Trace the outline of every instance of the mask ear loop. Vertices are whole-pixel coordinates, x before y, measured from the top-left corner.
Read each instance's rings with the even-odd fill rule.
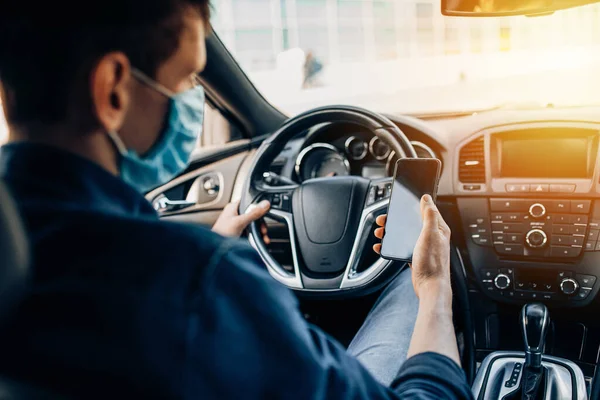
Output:
[[[136,68],[132,68],[131,73],[134,77],[144,84],[169,98],[174,97],[174,93],[160,84],[156,82],[145,74]]]
[[[107,131],[107,134],[112,141],[115,146],[120,154],[124,156],[128,151],[125,145],[121,139],[115,131]]]

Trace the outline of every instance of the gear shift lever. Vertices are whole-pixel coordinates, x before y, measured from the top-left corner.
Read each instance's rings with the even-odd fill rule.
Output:
[[[542,355],[546,337],[547,329],[549,325],[549,314],[545,305],[540,303],[531,303],[524,306],[521,313],[522,330],[526,353],[525,366],[536,369],[541,367]]]
[[[545,342],[547,330],[549,323],[549,315],[546,306],[540,303],[531,303],[524,306],[521,313],[522,332],[525,345],[525,351],[526,355],[521,386],[521,400],[536,400],[541,387],[545,386],[545,371],[542,367],[542,354]]]

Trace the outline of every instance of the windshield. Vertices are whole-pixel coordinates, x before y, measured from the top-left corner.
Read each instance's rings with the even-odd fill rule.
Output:
[[[291,116],[317,106],[331,104],[351,104],[381,112],[400,113],[431,113],[483,109],[506,104],[515,105],[579,105],[600,103],[600,4],[595,4],[557,12],[550,16],[534,17],[470,18],[445,17],[440,14],[440,1],[386,0],[214,0],[213,28],[255,85],[269,101]]]

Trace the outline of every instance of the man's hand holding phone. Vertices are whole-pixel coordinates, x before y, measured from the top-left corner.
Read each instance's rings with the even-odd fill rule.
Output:
[[[415,292],[420,299],[424,292],[446,290],[450,288],[450,229],[440,214],[430,195],[424,195],[421,199],[421,213],[423,221],[423,226],[415,247],[411,266],[413,271],[412,277]],[[386,214],[377,218],[376,222],[379,227],[375,231],[375,237],[382,239],[385,233]],[[374,249],[378,254],[381,250],[381,244],[374,244]]]
[[[408,353],[409,358],[419,353],[434,352],[444,355],[453,360],[460,366],[460,360],[453,323],[452,312],[452,293],[450,279],[450,230],[440,214],[431,196],[425,195],[421,198],[420,205],[421,215],[423,220],[422,229],[414,249],[411,268],[414,289],[419,301],[419,309]],[[375,236],[381,239],[385,236],[385,225],[388,216],[384,215],[377,218],[376,224],[380,227],[375,230]],[[381,244],[375,244],[374,249],[378,254],[381,250]]]

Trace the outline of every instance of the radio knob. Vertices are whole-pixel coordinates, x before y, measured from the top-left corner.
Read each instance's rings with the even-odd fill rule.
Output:
[[[534,218],[539,218],[543,217],[546,213],[546,209],[544,205],[539,203],[534,203],[536,204],[531,205],[529,209],[529,214]]]
[[[495,285],[497,289],[502,290],[508,289],[510,286],[511,282],[510,277],[504,274],[499,274],[495,277],[494,281],[494,285]]]
[[[534,248],[540,248],[546,245],[547,241],[547,236],[545,232],[540,229],[533,229],[527,233],[526,238],[526,242],[529,247]]]
[[[579,284],[574,280],[570,278],[566,278],[562,280],[560,284],[560,288],[563,294],[568,295],[572,295],[576,293],[579,288]]]

